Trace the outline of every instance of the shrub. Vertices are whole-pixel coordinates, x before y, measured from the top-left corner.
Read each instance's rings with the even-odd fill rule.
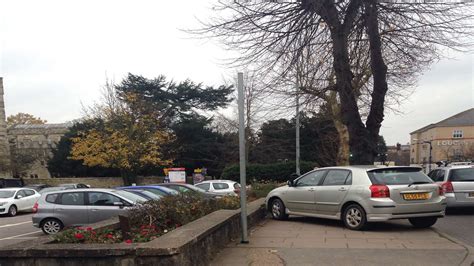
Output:
[[[110,229],[105,229],[95,230],[90,227],[85,228],[81,227],[65,229],[64,231],[53,236],[53,241],[61,243],[117,243],[122,242],[122,236],[121,232],[116,230]]]
[[[290,161],[288,162],[283,162],[271,164],[249,164],[246,168],[247,180],[258,182],[265,180],[280,182],[284,182],[288,180],[291,175],[295,173],[295,161]],[[229,167],[226,167],[223,171],[221,178],[230,180],[239,181],[240,169],[238,164],[234,164]],[[302,161],[300,164],[301,173],[305,173],[312,170],[317,166],[316,163]]]
[[[256,198],[259,198],[266,197],[270,191],[278,187],[279,185],[279,183],[275,182],[256,182],[252,184],[251,190],[248,195]]]

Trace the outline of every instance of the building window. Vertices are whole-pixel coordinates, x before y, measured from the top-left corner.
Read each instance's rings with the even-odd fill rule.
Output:
[[[453,133],[453,138],[463,138],[463,131],[461,130],[454,130]]]

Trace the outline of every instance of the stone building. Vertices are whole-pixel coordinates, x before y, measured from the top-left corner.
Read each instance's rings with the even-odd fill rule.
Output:
[[[474,108],[472,108],[433,124],[430,124],[410,133],[411,141],[410,164],[428,164],[431,150],[431,162],[434,163],[442,161],[449,161],[447,162],[457,161],[474,160]]]
[[[7,128],[5,112],[3,80],[0,76],[0,178],[12,177],[35,178],[50,178],[51,176],[47,168],[47,161],[52,155],[52,149],[55,148],[60,139],[68,130],[71,125],[70,123],[58,124],[28,125],[15,125]]]
[[[16,125],[8,128],[8,138],[10,145],[10,151],[12,158],[16,156],[20,156],[20,158],[16,160],[21,163],[21,156],[26,160],[31,160],[28,164],[26,168],[21,168],[25,165],[15,165],[15,161],[15,160],[12,160],[12,167],[14,167],[18,177],[29,178],[50,178],[51,176],[47,168],[47,162],[52,156],[52,149],[55,148],[61,137],[68,131],[69,123],[62,124],[46,124]]]
[[[3,79],[4,78],[0,77],[0,178],[11,177],[10,164],[10,154],[8,141],[7,134],[7,130],[5,110],[4,97]]]

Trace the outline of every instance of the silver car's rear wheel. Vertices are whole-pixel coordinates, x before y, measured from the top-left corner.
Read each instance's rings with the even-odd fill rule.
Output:
[[[63,227],[62,223],[58,220],[54,219],[48,219],[43,222],[42,223],[41,227],[42,231],[46,234],[55,234],[59,232]]]
[[[365,227],[367,223],[366,216],[365,212],[362,207],[356,204],[352,204],[345,208],[342,219],[345,225],[348,229],[355,230],[361,230]]]
[[[288,218],[288,216],[286,213],[286,208],[283,202],[279,199],[274,199],[271,204],[271,208],[270,210],[273,218],[278,220],[282,220]]]

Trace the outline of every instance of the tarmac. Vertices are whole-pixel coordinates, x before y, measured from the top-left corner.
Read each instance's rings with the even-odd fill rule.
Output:
[[[365,231],[352,231],[344,228],[340,221],[329,220],[305,217],[291,217],[285,221],[278,221],[268,218],[257,226],[251,229],[249,236],[249,243],[243,244],[238,240],[234,240],[216,255],[210,265],[385,265],[474,265],[474,248],[456,239],[432,229],[417,229],[413,227],[406,221],[400,221],[374,224]]]

